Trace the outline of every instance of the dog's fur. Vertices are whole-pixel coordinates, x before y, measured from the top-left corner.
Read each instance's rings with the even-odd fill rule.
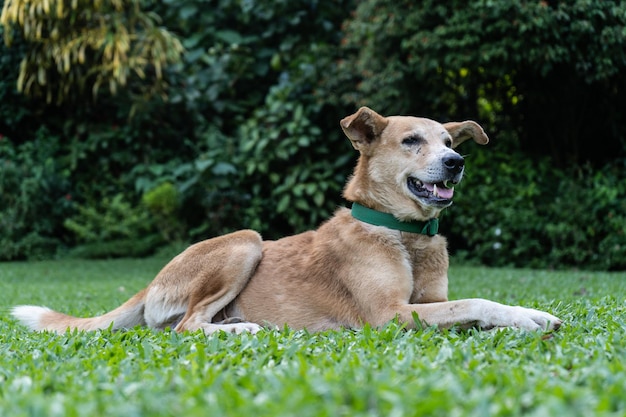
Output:
[[[143,324],[158,329],[171,327],[178,331],[203,329],[207,333],[221,330],[238,333],[244,331],[257,332],[263,325],[284,326],[312,331],[359,327],[366,323],[379,327],[396,317],[407,326],[425,325],[491,328],[511,326],[526,329],[557,329],[562,322],[551,314],[527,308],[505,305],[482,299],[447,301],[448,257],[445,239],[441,235],[430,236],[371,225],[355,219],[345,207],[316,230],[274,241],[263,241],[257,232],[246,230],[200,242],[191,246],[167,264],[148,287],[111,312],[92,318],[75,318],[42,307],[17,306],[12,314],[31,329],[63,332],[67,329],[92,330],[108,328],[121,329]],[[343,193],[346,199],[372,209],[392,214],[400,221],[422,221],[437,217],[442,210],[451,204],[453,191],[444,185],[457,184],[463,176],[464,160],[453,148],[470,138],[479,144],[487,144],[488,138],[481,127],[473,121],[441,124],[428,119],[400,116],[384,117],[365,107],[339,123],[361,157]]]

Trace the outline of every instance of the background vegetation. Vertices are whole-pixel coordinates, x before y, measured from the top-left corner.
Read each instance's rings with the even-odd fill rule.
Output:
[[[356,157],[338,127],[338,120],[363,103],[384,114],[417,114],[443,121],[465,119],[479,120],[493,140],[486,149],[462,148],[468,159],[467,178],[459,188],[455,205],[444,214],[443,231],[450,239],[451,249],[463,258],[491,265],[625,269],[626,263],[626,186],[622,180],[625,165],[626,99],[626,5],[620,1],[492,1],[290,0],[264,1],[214,0],[115,1],[111,9],[92,10],[91,19],[84,8],[72,9],[69,1],[5,1],[1,31],[11,44],[0,46],[0,260],[27,259],[74,254],[94,257],[147,254],[166,243],[197,240],[243,227],[253,227],[270,239],[316,226],[342,203],[340,192]],[[126,57],[143,56],[143,60],[108,68],[103,44],[87,44],[84,63],[74,60],[68,42],[87,32],[120,43],[119,20],[133,22]],[[9,16],[10,7],[43,8],[44,3],[65,5],[62,15],[26,13],[42,23],[40,32]],[[99,27],[93,16],[109,17],[110,26]],[[49,47],[51,41],[66,42],[67,49]],[[63,25],[63,36],[53,36],[55,25]],[[33,77],[44,67],[45,77]]]
[[[464,267],[450,268],[451,298],[486,297],[502,302],[520,304],[548,310],[564,320],[564,325],[555,333],[517,331],[510,329],[496,332],[417,330],[406,331],[395,322],[379,330],[371,329],[332,331],[310,334],[304,331],[266,330],[253,336],[245,335],[157,332],[139,328],[124,332],[70,332],[60,335],[30,332],[3,313],[0,317],[0,414],[6,416],[228,416],[396,416],[407,415],[510,416],[623,416],[626,411],[626,347],[625,306],[622,295],[626,289],[625,273],[574,272]],[[63,260],[51,262],[5,263],[0,270],[0,311],[19,303],[41,304],[77,315],[95,315],[115,307],[146,285],[168,258],[101,260]]]

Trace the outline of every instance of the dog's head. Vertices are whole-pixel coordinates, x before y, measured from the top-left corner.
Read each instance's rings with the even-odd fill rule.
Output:
[[[456,122],[441,124],[429,119],[404,116],[383,117],[367,107],[362,107],[356,113],[345,118],[340,123],[342,128],[356,150],[360,151],[360,158],[353,176],[348,183],[344,191],[345,198],[351,201],[355,201],[374,209],[394,214],[400,220],[425,220],[436,216],[452,203],[455,185],[461,181],[464,171],[464,158],[453,149],[470,138],[480,144],[486,144],[489,140],[482,128],[473,121]]]

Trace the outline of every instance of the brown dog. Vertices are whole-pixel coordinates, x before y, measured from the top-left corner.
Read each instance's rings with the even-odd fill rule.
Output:
[[[144,324],[157,329],[172,327],[179,331],[203,329],[207,334],[219,330],[234,332],[261,330],[261,325],[288,326],[312,331],[360,327],[366,322],[378,327],[397,317],[409,327],[415,327],[414,314],[425,325],[491,328],[512,326],[527,329],[557,329],[561,323],[559,319],[545,312],[478,299],[447,301],[447,280],[448,258],[445,239],[436,233],[436,220],[440,212],[452,203],[454,188],[464,174],[464,159],[453,149],[469,138],[482,145],[489,141],[481,127],[473,121],[441,124],[424,118],[395,116],[384,117],[364,107],[339,123],[361,157],[344,191],[345,198],[353,203],[353,210],[341,209],[317,230],[273,241],[263,241],[255,231],[241,231],[194,244],[167,264],[150,285],[115,310],[95,318],[75,318],[42,307],[17,306],[12,314],[32,329],[62,332],[68,329],[93,330],[111,327],[115,330]]]

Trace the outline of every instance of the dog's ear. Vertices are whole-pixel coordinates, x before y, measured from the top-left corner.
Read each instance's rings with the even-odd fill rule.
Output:
[[[357,112],[352,115],[346,117],[339,122],[344,132],[351,142],[354,148],[362,153],[367,154],[371,144],[377,139],[388,124],[388,120],[374,111],[366,107],[361,107]]]
[[[477,143],[483,145],[488,144],[489,139],[480,125],[473,121],[465,121],[461,122],[451,122],[443,124],[444,128],[448,131],[452,138],[452,148],[455,148],[462,143],[471,138]]]

